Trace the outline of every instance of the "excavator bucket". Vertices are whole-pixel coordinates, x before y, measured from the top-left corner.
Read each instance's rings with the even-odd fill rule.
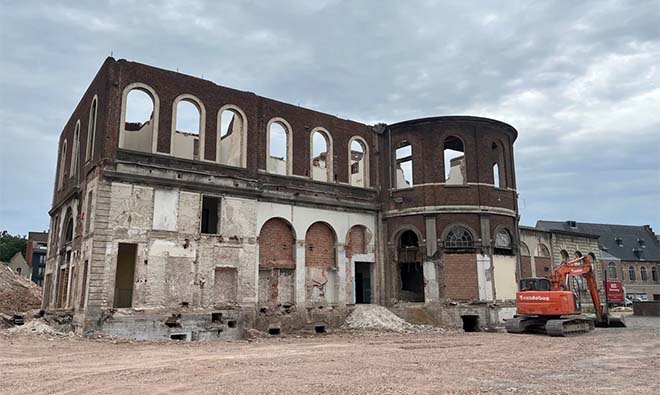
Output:
[[[596,327],[611,328],[617,328],[626,327],[625,321],[624,321],[623,317],[606,316],[600,321],[596,320]]]

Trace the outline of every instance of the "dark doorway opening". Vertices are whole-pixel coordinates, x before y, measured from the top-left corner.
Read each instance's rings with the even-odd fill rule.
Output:
[[[417,262],[413,263],[400,263],[401,287],[401,299],[405,301],[416,302],[424,302],[424,280],[422,264]]]
[[[117,264],[115,282],[114,307],[117,308],[128,308],[132,307],[132,298],[134,281],[135,263],[137,255],[137,244],[129,243],[119,243],[119,247],[117,257]]]
[[[400,285],[399,299],[403,301],[414,302],[424,302],[424,277],[421,252],[419,246],[419,239],[415,232],[408,230],[400,234],[398,250],[397,252],[399,265]]]
[[[279,327],[272,327],[268,329],[268,331],[269,335],[274,335],[272,336],[280,335],[281,331]]]
[[[356,301],[357,304],[371,304],[371,264],[367,262],[355,262],[355,279]]]
[[[461,317],[463,324],[463,328],[465,332],[478,332],[480,331],[479,322],[479,317],[476,315],[463,315]]]

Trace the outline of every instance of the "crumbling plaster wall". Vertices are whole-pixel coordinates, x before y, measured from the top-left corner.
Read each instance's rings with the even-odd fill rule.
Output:
[[[133,300],[133,308],[179,307],[183,302],[192,307],[213,307],[228,302],[214,300],[216,268],[236,268],[237,284],[224,284],[236,288],[236,304],[250,304],[256,302],[256,227],[256,203],[252,200],[224,197],[221,202],[220,233],[212,235],[200,235],[201,193],[174,190],[177,200],[174,230],[161,230],[153,229],[154,224],[170,223],[154,217],[154,187],[113,182],[111,188],[110,228],[113,236],[106,246],[105,270],[104,279],[108,296],[105,301],[105,307],[112,307],[117,256],[119,243],[138,243],[138,250],[135,265],[135,282]],[[226,275],[219,279],[228,279]]]
[[[295,302],[300,305],[313,302],[307,298],[308,290],[306,282],[305,236],[311,225],[317,222],[322,222],[328,225],[334,232],[336,236],[336,257],[337,261],[336,274],[337,284],[332,284],[337,290],[335,301],[339,304],[354,303],[354,271],[353,266],[355,261],[375,262],[375,238],[371,239],[366,249],[367,253],[348,259],[345,249],[345,241],[352,226],[357,225],[365,226],[370,232],[374,231],[376,218],[374,214],[357,212],[341,211],[298,206],[267,202],[257,202],[257,229],[261,229],[264,223],[272,218],[282,218],[291,223],[296,237],[295,256]],[[373,298],[377,300],[377,285],[374,283]],[[255,257],[255,262],[259,259]]]

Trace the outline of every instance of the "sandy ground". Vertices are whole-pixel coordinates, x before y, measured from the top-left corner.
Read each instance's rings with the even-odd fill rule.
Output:
[[[660,368],[660,318],[630,318],[626,329],[598,329],[590,334],[569,338],[553,338],[540,335],[515,335],[503,333],[471,333],[365,334],[341,333],[304,337],[272,338],[248,342],[212,343],[146,342],[133,343],[63,337],[0,334],[0,393],[15,394],[56,393],[112,394],[171,393],[234,393],[238,394],[325,393],[383,394],[436,393],[469,394],[477,393],[602,394],[657,394]]]

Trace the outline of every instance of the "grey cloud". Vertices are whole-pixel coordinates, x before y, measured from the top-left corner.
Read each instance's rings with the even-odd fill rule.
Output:
[[[2,2],[0,13],[0,112],[3,127],[0,148],[1,197],[0,226],[21,233],[47,227],[57,147],[55,143],[63,125],[104,58],[110,54],[205,78],[224,85],[368,123],[389,122],[434,115],[463,114],[490,116],[512,124],[521,132],[516,147],[516,165],[523,223],[533,224],[538,218],[586,220],[652,224],[660,230],[660,119],[651,109],[660,102],[659,84],[658,1],[616,1],[456,2],[428,1],[411,3],[398,1],[245,1],[111,1],[107,2]]]

